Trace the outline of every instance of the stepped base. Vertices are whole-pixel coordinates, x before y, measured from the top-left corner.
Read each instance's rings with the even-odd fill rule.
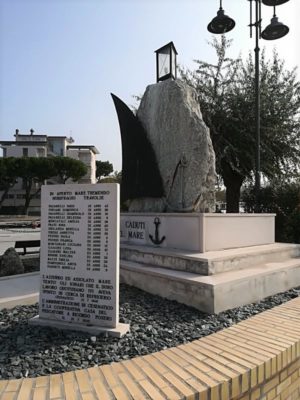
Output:
[[[206,276],[200,274],[155,266],[121,259],[120,266],[120,273],[121,281],[156,295],[191,306],[208,313],[216,313],[261,300],[264,298],[300,285],[300,258],[293,258],[283,252],[283,254],[277,253],[278,260],[274,261],[271,256],[263,258],[259,257],[255,260],[265,260],[259,264],[247,266],[245,262],[244,268],[235,270],[224,270],[218,274]],[[210,252],[210,257],[218,260],[222,265],[234,265],[234,258],[238,255],[246,260],[248,252],[249,257],[259,254],[261,250],[266,251],[266,246],[256,246],[248,249],[236,249],[220,252]],[[296,253],[291,252],[293,257],[299,252],[300,245],[287,245],[290,249],[294,249]],[[281,245],[284,250],[285,244],[277,244],[277,250]],[[270,248],[267,254],[272,255],[272,249]],[[240,263],[236,262],[237,269]],[[171,256],[176,257],[175,252]],[[221,253],[224,255],[222,260]],[[200,257],[203,258],[203,252]]]
[[[300,256],[300,244],[278,243],[263,245],[229,249],[225,250],[211,251],[203,253],[169,248],[165,248],[135,245],[122,243],[120,247],[120,260],[136,262],[137,263],[193,273],[203,275],[212,275],[233,270],[233,271],[271,262],[275,262],[282,261]]]

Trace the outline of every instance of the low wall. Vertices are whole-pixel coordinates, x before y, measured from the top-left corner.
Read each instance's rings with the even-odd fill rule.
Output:
[[[289,365],[289,366],[283,369],[268,381],[263,381],[261,385],[253,389],[248,393],[244,395],[237,397],[238,400],[250,400],[254,399],[269,400],[300,400],[300,379],[299,375],[300,365],[300,360],[297,360]]]
[[[0,311],[5,308],[12,308],[18,305],[23,305],[34,304],[39,301],[39,296],[40,274],[38,270],[37,272],[23,273],[24,274],[5,276],[7,277],[0,277]]]
[[[275,214],[232,214],[210,213],[163,213],[159,214],[149,213],[122,213],[120,222],[121,228],[121,243],[129,243],[137,245],[156,246],[201,252],[259,245],[270,244],[275,242]]]
[[[49,400],[47,399],[74,400],[84,399],[129,400],[133,399],[148,400],[288,400],[298,400],[300,396],[300,297],[281,305],[229,328],[201,339],[159,352],[112,364],[42,377],[0,381],[0,399]]]

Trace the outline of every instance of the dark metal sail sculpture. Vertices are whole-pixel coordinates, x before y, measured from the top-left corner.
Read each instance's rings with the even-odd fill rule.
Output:
[[[113,94],[111,94],[114,102],[118,117],[120,127],[122,144],[122,172],[121,195],[121,201],[145,197],[159,198],[164,196],[163,185],[156,158],[152,145],[148,138],[145,130],[139,120],[122,100]]]

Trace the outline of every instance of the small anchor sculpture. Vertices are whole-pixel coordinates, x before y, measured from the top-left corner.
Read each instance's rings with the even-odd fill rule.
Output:
[[[158,245],[162,244],[165,239],[165,236],[163,236],[160,240],[159,237],[159,226],[161,223],[159,218],[157,216],[154,220],[155,228],[155,236],[154,240],[152,235],[149,235],[149,237],[153,244]]]

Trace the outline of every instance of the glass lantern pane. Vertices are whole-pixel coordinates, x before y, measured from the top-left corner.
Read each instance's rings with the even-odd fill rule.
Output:
[[[176,54],[173,50],[172,52],[172,73],[175,78],[176,76]]]
[[[170,73],[170,54],[168,53],[159,53],[158,62],[159,73],[159,77],[161,77]]]

